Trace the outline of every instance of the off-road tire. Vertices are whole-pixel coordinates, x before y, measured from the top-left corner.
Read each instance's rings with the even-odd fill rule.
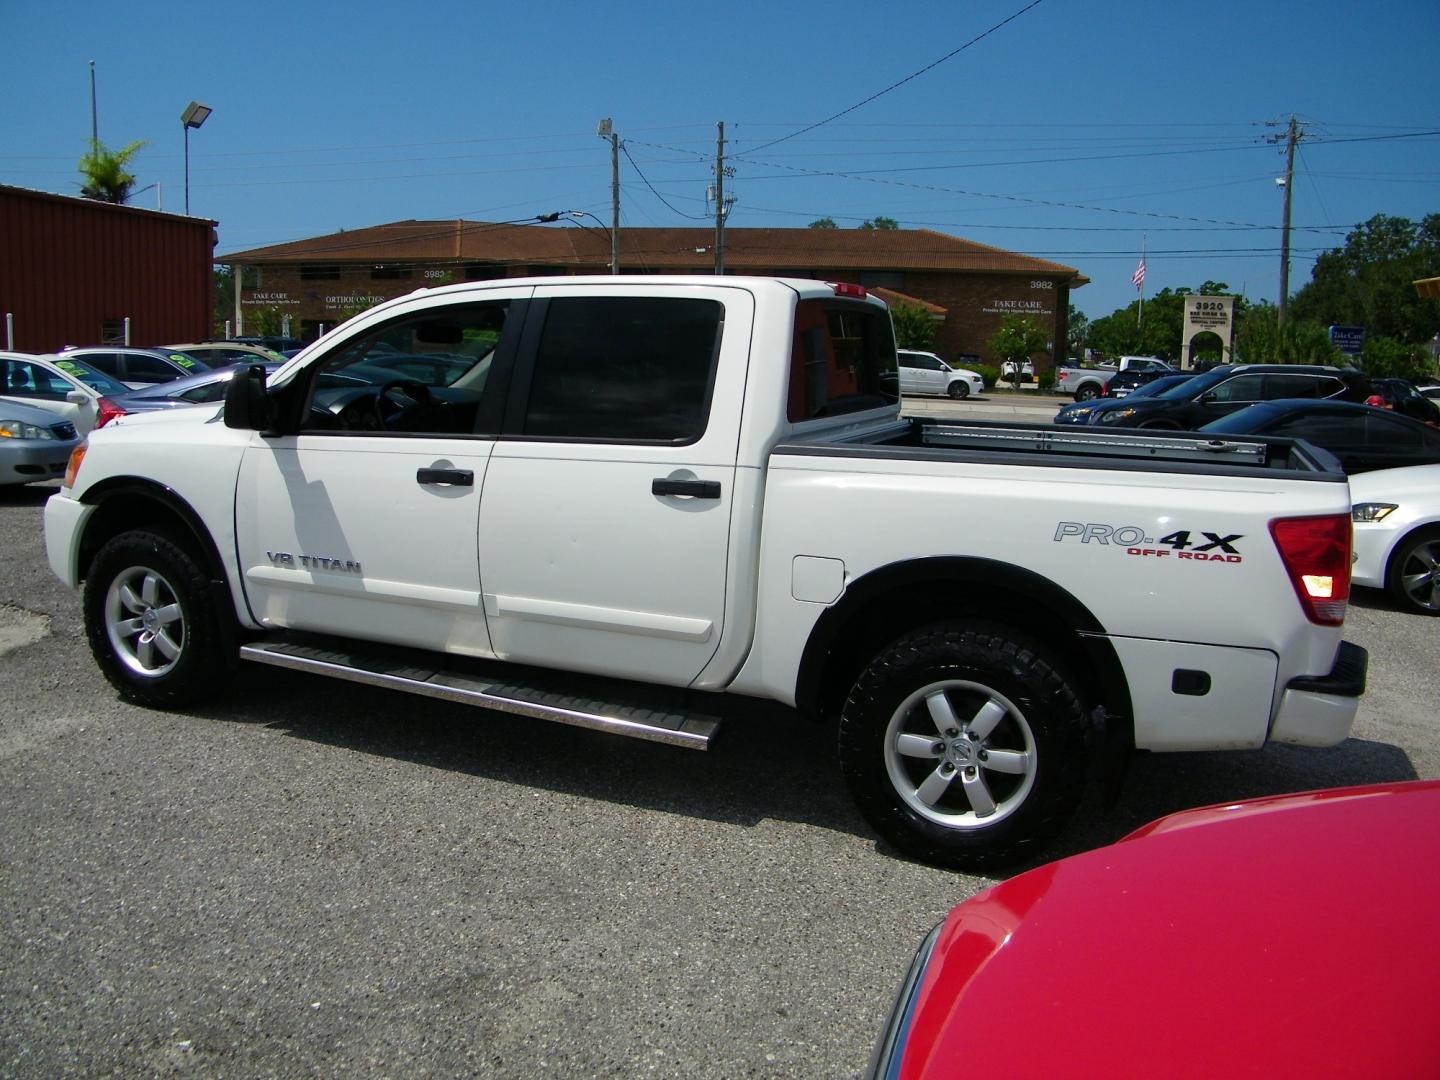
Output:
[[[1088,725],[1086,712],[1062,666],[1047,647],[1008,626],[969,620],[937,623],[905,635],[883,650],[859,676],[841,712],[838,749],[844,777],[862,814],[885,840],[903,853],[927,863],[970,870],[1009,864],[1032,856],[1061,829],[1081,798],[1088,768]],[[955,720],[953,726],[937,719],[936,711]],[[993,799],[993,809],[985,814],[984,798]]]

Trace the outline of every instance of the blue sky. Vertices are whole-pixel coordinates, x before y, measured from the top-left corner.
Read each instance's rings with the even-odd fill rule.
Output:
[[[623,225],[703,225],[718,121],[726,121],[733,226],[800,226],[825,215],[847,228],[878,215],[1065,263],[1093,279],[1072,300],[1094,318],[1134,299],[1130,278],[1143,243],[1148,250],[1146,293],[1217,279],[1257,300],[1278,295],[1283,152],[1268,142],[1293,112],[1303,125],[1294,189],[1292,289],[1307,281],[1315,255],[1376,212],[1416,218],[1440,210],[1440,6],[1435,0],[1169,3],[1111,0],[1044,0],[956,56],[916,74],[1027,6],[1029,0],[789,3],[382,3],[112,4],[4,0],[0,182],[72,194],[91,127],[89,61],[96,61],[100,139],[113,147],[141,138],[134,205],[180,211],[184,203],[181,110],[196,98],[215,112],[190,139],[190,211],[219,221],[219,253],[406,218],[513,220],[572,207],[610,218],[609,153],[595,122],[611,116],[620,135]]]

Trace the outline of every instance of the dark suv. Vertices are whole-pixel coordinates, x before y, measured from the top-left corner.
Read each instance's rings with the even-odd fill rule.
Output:
[[[1259,364],[1255,365],[1220,365],[1161,393],[1094,414],[1093,421],[1104,425],[1192,430],[1254,403],[1282,398],[1331,399],[1363,403],[1370,392],[1368,379],[1359,371],[1319,365]]]

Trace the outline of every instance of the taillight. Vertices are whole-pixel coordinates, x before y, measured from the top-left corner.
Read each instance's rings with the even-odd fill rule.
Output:
[[[88,438],[79,443],[74,449],[69,457],[63,483],[67,489],[74,487],[76,478],[88,448]]]
[[[835,283],[830,284],[836,296],[859,299],[865,299],[868,295],[866,288],[860,285],[851,283]]]
[[[102,427],[111,420],[127,414],[125,409],[107,397],[101,397],[98,402],[98,410],[95,428]]]
[[[1270,531],[1308,620],[1320,625],[1337,626],[1343,624],[1350,588],[1351,550],[1351,523],[1349,513],[1324,516],[1274,519],[1269,524]]]

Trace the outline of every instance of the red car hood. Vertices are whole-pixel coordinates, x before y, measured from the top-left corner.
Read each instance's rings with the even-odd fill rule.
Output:
[[[1194,810],[1165,817],[1107,847],[1049,864],[988,889],[950,912],[918,991],[900,1077],[1207,1077],[1440,1076],[1440,781],[1311,792]]]

